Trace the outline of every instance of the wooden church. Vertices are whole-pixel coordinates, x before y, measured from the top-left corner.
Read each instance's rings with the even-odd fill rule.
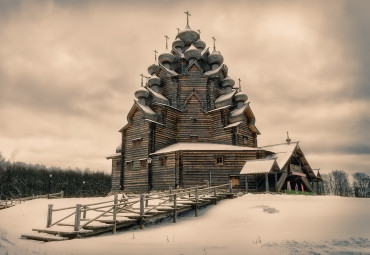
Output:
[[[251,192],[266,191],[277,192],[287,189],[287,185],[303,187],[308,191],[313,191],[313,186],[319,179],[311,168],[298,144],[287,139],[285,144],[258,147],[257,138],[260,133],[256,125],[256,119],[247,96],[241,89],[240,84],[236,87],[235,82],[228,74],[228,68],[221,53],[215,48],[215,38],[211,51],[200,37],[200,32],[189,28],[189,15],[187,11],[187,25],[182,31],[178,30],[176,38],[172,43],[172,48],[154,58],[156,62],[148,67],[149,77],[144,85],[142,74],[142,85],[135,93],[135,101],[127,117],[127,123],[119,130],[122,138],[115,154],[106,158],[112,160],[112,191],[116,192],[122,190],[144,192],[174,188],[208,184],[213,185],[225,184],[231,180],[235,188],[246,189]]]

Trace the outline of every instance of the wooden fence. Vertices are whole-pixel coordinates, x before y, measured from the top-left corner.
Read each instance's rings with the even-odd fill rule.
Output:
[[[61,191],[61,192],[43,195],[33,196],[21,198],[12,199],[0,200],[0,209],[5,209],[27,201],[42,198],[63,198],[64,196],[64,191]]]
[[[52,204],[48,205],[46,232],[36,228],[35,231],[44,232],[48,233],[47,229],[56,226],[72,226],[74,233],[82,233],[88,229],[99,230],[99,226],[93,224],[97,222],[112,224],[112,232],[116,234],[117,226],[122,227],[126,221],[130,221],[135,224],[139,224],[141,229],[144,229],[144,224],[147,219],[152,219],[159,215],[160,217],[172,215],[173,222],[177,222],[177,214],[182,211],[194,209],[196,218],[198,214],[199,207],[207,202],[216,204],[222,194],[225,198],[233,193],[231,181],[230,183],[213,187],[203,186],[180,189],[173,189],[163,192],[157,192],[148,194],[132,195],[120,199],[115,194],[113,200],[89,204],[76,204],[76,206],[63,208],[54,209]],[[69,212],[53,222],[54,212],[70,211]],[[66,220],[74,216],[73,224],[66,222]]]

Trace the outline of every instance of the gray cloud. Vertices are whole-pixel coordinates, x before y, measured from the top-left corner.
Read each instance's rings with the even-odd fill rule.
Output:
[[[312,166],[328,169],[340,169],[363,170],[369,163],[369,89],[369,57],[370,40],[367,25],[370,21],[367,12],[369,3],[365,1],[241,1],[206,1],[202,2],[162,1],[43,1],[10,1],[2,0],[0,5],[0,149],[8,159],[16,151],[12,159],[44,164],[110,170],[110,162],[103,157],[113,152],[121,139],[117,131],[125,124],[127,114],[132,105],[135,90],[140,86],[140,73],[146,73],[147,67],[154,62],[153,50],[164,51],[164,35],[168,34],[172,41],[176,34],[176,27],[184,28],[185,22],[184,11],[188,9],[192,14],[190,22],[192,28],[202,30],[201,38],[211,47],[211,36],[217,37],[217,49],[221,51],[229,68],[229,75],[235,79],[242,78],[243,91],[247,92],[261,133],[258,144],[263,145],[284,142],[287,129],[294,140],[302,140],[301,145]]]

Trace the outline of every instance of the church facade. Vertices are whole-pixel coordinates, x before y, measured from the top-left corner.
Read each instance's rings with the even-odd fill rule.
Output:
[[[200,31],[191,30],[188,21],[185,29],[178,32],[170,50],[160,54],[153,64],[148,67],[149,76],[144,84],[143,77],[141,86],[135,93],[136,99],[127,117],[127,123],[118,131],[123,135],[115,154],[106,158],[112,160],[112,191],[122,190],[144,192],[148,191],[208,184],[213,185],[224,184],[231,180],[235,188],[249,189],[249,191],[280,191],[285,189],[288,182],[298,183],[308,191],[313,191],[313,185],[317,178],[307,161],[297,142],[292,144],[288,138],[286,143],[279,145],[259,147],[256,139],[260,133],[256,125],[256,118],[253,113],[248,97],[241,89],[240,78],[238,85],[228,74],[228,68],[221,53],[215,49],[215,40],[211,50],[200,37]]]

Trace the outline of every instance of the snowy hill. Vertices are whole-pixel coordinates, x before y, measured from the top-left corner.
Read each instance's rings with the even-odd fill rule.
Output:
[[[222,201],[217,205],[202,209],[198,218],[189,213],[179,218],[176,224],[168,222],[150,226],[143,230],[137,229],[89,238],[49,243],[20,239],[21,234],[29,233],[33,227],[45,227],[46,222],[47,204],[52,203],[57,207],[72,206],[77,203],[90,203],[108,200],[108,198],[71,198],[50,200],[42,199],[27,202],[5,210],[0,210],[0,254],[151,254],[328,254],[370,254],[370,199],[348,198],[329,196],[297,196],[262,194],[253,195],[248,194],[236,199]]]

